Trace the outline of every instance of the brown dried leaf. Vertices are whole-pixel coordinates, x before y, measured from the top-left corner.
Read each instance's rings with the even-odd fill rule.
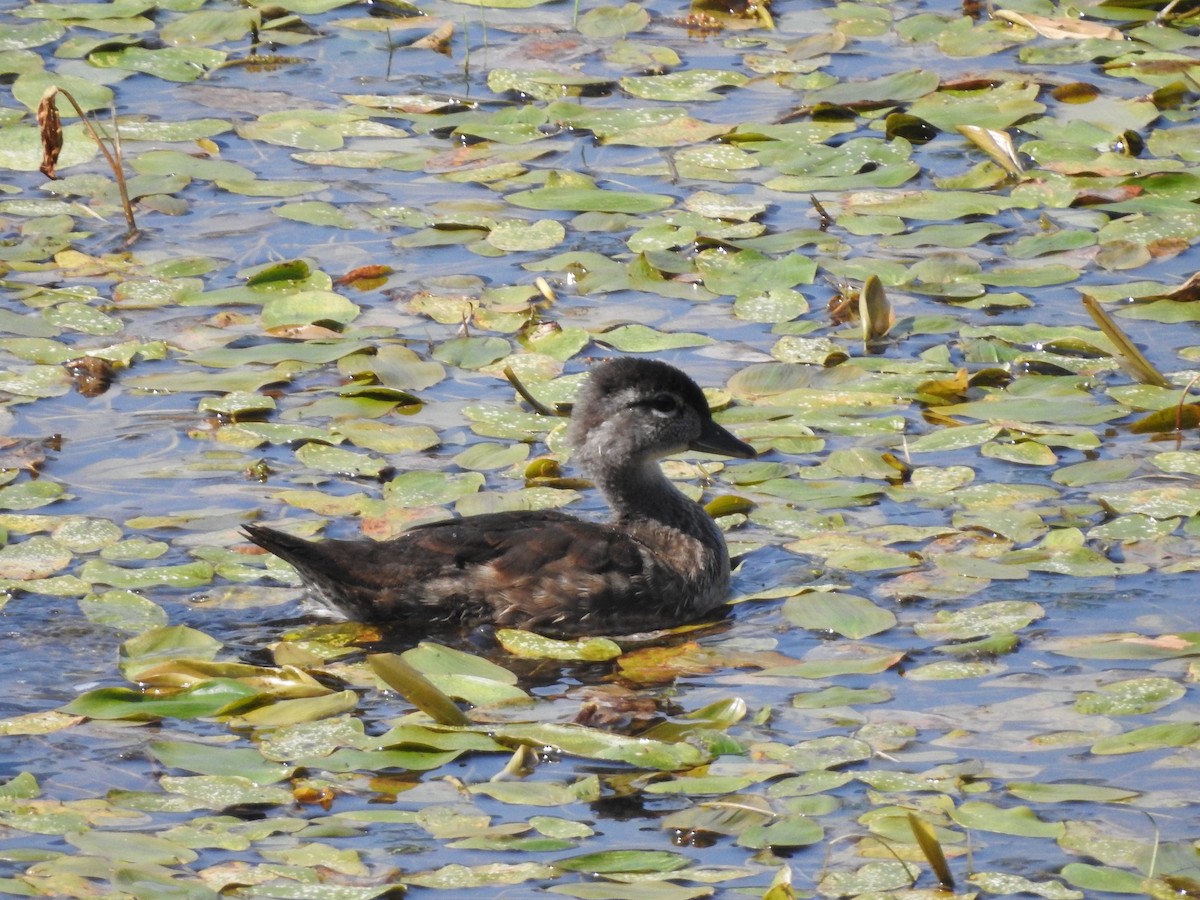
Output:
[[[340,286],[352,285],[359,288],[368,287],[376,287],[395,271],[390,266],[377,264],[358,267],[335,279],[334,284]]]
[[[43,94],[37,110],[37,120],[40,128],[43,151],[43,158],[39,169],[48,179],[56,179],[56,166],[63,144],[63,134],[59,115],[56,104],[57,87],[50,85]]]
[[[1121,202],[1143,195],[1144,189],[1136,185],[1124,185],[1107,188],[1088,188],[1080,192],[1070,204],[1074,208]]]
[[[1151,299],[1169,299],[1184,302],[1200,300],[1200,273],[1195,273],[1180,286],[1173,290],[1156,296]]]
[[[450,56],[450,41],[454,32],[453,24],[447,22],[441,25],[434,31],[409,45],[412,49],[427,49]]]
[[[1020,13],[1012,10],[994,9],[993,16],[1030,28],[1045,38],[1053,40],[1073,40],[1095,38],[1110,40],[1125,40],[1124,35],[1118,29],[1095,22],[1065,17],[1050,17],[1029,13]]]
[[[970,125],[957,126],[958,131],[986,153],[995,162],[1011,175],[1018,176],[1024,174],[1024,168],[1011,137],[1007,132]]]
[[[341,337],[341,333],[317,324],[304,324],[302,325],[289,325],[276,327],[265,330],[267,334],[278,337],[300,340],[332,340]]]
[[[111,385],[115,375],[114,367],[106,360],[97,357],[85,356],[68,361],[63,364],[71,378],[76,391],[84,397],[96,397],[106,392]]]
[[[1117,348],[1121,356],[1121,360],[1134,377],[1142,383],[1163,387],[1171,387],[1170,383],[1132,342],[1124,332],[1100,306],[1094,298],[1086,294],[1081,296],[1081,302],[1096,323]]]
[[[868,344],[886,336],[894,323],[893,311],[881,281],[876,275],[872,274],[866,279],[859,296],[859,309],[864,343]]]

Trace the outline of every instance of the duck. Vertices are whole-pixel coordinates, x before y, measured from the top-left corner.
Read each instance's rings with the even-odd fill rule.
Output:
[[[242,532],[250,541],[294,566],[311,595],[324,605],[350,619],[379,626],[388,633],[485,626],[522,629],[562,638],[602,634],[623,635],[669,628],[703,618],[726,602],[730,584],[730,558],[722,531],[705,509],[671,484],[658,463],[662,458],[691,450],[747,460],[757,455],[755,449],[715,422],[701,388],[681,370],[658,360],[620,356],[597,364],[589,373],[572,408],[567,434],[573,461],[590,478],[613,512],[609,523],[595,522],[553,510],[504,511],[421,524],[390,540],[306,540],[260,524],[245,525]]]

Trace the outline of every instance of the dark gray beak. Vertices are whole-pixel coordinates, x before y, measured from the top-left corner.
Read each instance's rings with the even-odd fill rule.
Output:
[[[701,435],[689,444],[689,449],[731,457],[740,458],[754,458],[757,454],[753,447],[739,439],[730,432],[710,419],[705,424]]]

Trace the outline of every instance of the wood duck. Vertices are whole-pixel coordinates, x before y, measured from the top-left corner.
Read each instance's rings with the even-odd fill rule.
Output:
[[[615,514],[611,524],[593,523],[556,511],[513,511],[479,515],[419,526],[391,540],[326,540],[318,544],[258,525],[245,526],[244,533],[254,543],[292,564],[317,598],[351,618],[398,630],[486,624],[535,630],[549,635],[624,634],[676,625],[699,618],[723,602],[729,587],[730,561],[721,530],[703,508],[676,489],[662,472],[657,460],[689,449],[741,458],[754,457],[754,449],[714,422],[702,390],[680,370],[658,361],[618,357],[592,370],[573,408],[568,437],[577,462],[599,488]]]

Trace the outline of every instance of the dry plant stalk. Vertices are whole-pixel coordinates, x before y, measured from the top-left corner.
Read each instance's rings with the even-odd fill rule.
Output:
[[[69,91],[51,85],[43,94],[37,110],[37,119],[40,129],[43,148],[43,159],[39,170],[50,179],[56,179],[56,164],[63,145],[63,132],[56,102],[57,95],[61,94],[69,101],[110,165],[118,187],[128,228],[127,234],[131,236],[138,232],[124,174],[119,141],[112,139],[112,151]]]
[[[1133,377],[1141,383],[1167,388],[1172,385],[1141,352],[1124,332],[1091,295],[1083,294],[1081,298],[1081,302],[1091,317],[1115,346]]]

